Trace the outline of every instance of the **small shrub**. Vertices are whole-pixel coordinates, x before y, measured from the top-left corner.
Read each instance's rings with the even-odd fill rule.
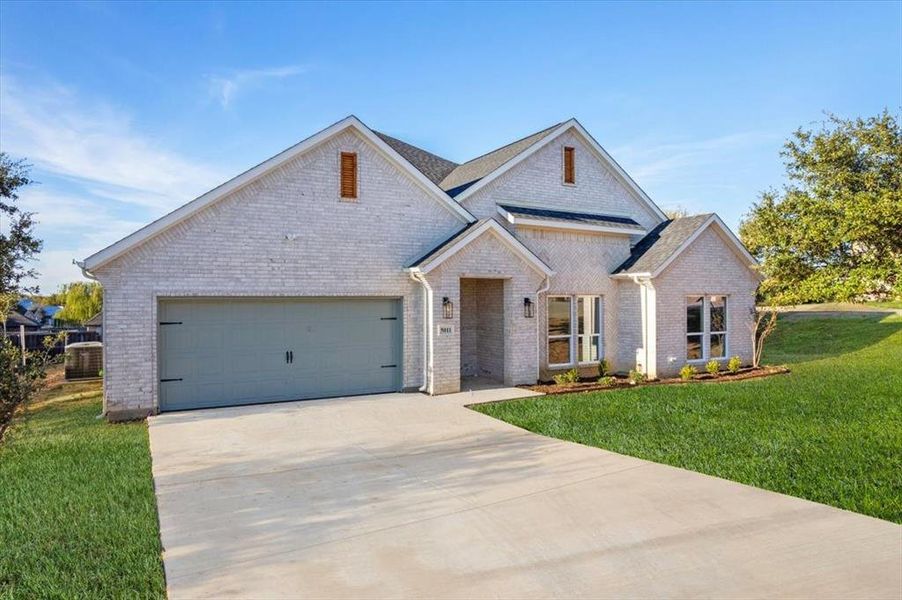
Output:
[[[634,385],[645,382],[647,378],[643,372],[636,370],[630,370],[629,375],[629,379],[630,383]]]
[[[733,374],[738,373],[741,367],[741,360],[739,356],[734,356],[729,359],[727,367],[728,371]]]
[[[579,373],[577,369],[573,368],[563,373],[552,376],[556,384],[564,386],[579,383]]]
[[[612,376],[603,376],[598,379],[599,384],[604,387],[614,387],[616,384],[616,379]]]
[[[679,375],[682,380],[687,381],[692,379],[698,372],[696,367],[689,364],[685,364],[680,370]]]
[[[720,370],[720,363],[716,360],[710,360],[706,365],[706,370],[709,374],[713,375],[717,375]]]
[[[602,378],[606,376],[610,373],[610,366],[608,361],[604,358],[599,361],[599,378]]]

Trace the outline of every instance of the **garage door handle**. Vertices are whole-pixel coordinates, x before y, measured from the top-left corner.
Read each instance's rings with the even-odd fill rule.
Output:
[[[293,363],[293,351],[289,351],[289,361],[292,365]]]
[[[395,368],[398,366],[395,364],[392,364],[388,365],[381,365],[381,368]]]
[[[183,379],[181,378],[166,378],[159,380],[162,382],[170,382],[183,381]]]

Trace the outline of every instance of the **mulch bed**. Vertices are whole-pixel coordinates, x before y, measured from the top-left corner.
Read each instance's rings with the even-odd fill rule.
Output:
[[[790,373],[790,369],[784,366],[766,366],[756,368],[748,367],[740,369],[737,373],[722,372],[716,376],[706,373],[699,374],[687,381],[678,378],[658,379],[632,385],[626,377],[616,377],[616,382],[614,386],[602,386],[595,380],[585,380],[575,384],[561,385],[554,383],[542,383],[534,385],[517,386],[523,388],[549,395],[577,393],[595,391],[607,391],[644,386],[678,384],[713,383],[737,381]]]

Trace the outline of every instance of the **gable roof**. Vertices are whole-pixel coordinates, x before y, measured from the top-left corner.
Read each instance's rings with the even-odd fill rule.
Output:
[[[669,220],[661,223],[634,246],[630,256],[612,272],[616,276],[634,276],[656,277],[687,248],[706,229],[712,225],[718,227],[732,244],[736,253],[743,257],[750,268],[758,264],[756,260],[716,214],[708,213]]]
[[[27,328],[38,328],[42,325],[40,323],[26,316],[12,310],[7,316],[5,321],[7,329],[13,327],[17,328],[21,325]]]
[[[437,184],[459,165],[449,160],[378,131],[373,130],[374,133],[397,152],[434,183]]]
[[[646,229],[632,218],[621,216],[567,211],[562,210],[499,204],[497,211],[510,222],[521,225],[553,228],[576,229],[591,231],[602,231],[636,235],[645,233]]]
[[[554,271],[540,258],[515,237],[493,218],[488,218],[468,225],[407,266],[405,270],[422,273],[427,273],[431,271],[485,233],[493,233],[510,249],[534,269],[547,276],[553,275]]]
[[[665,214],[609,154],[582,126],[576,119],[570,119],[484,156],[464,164],[454,171],[439,185],[460,203],[498,177],[526,159],[555,139],[572,129],[585,140],[586,144],[596,155],[599,160],[611,171],[615,178],[658,218],[663,220],[667,218]],[[493,155],[499,160],[489,161],[488,166],[494,166],[493,170],[483,173],[483,169],[478,169],[479,178],[459,185],[454,188],[449,188],[449,179],[469,164]]]
[[[84,323],[85,326],[102,326],[103,320],[103,313],[104,312],[100,311]]]
[[[459,165],[452,171],[439,183],[440,187],[453,197],[459,194],[463,191],[500,167],[508,161],[553,132],[561,124],[559,123],[530,135]]]
[[[397,164],[415,180],[420,186],[465,223],[476,221],[475,217],[451,198],[407,159],[353,115],[351,115],[311,136],[169,213],[144,227],[76,264],[86,270],[94,269],[110,261],[189,217],[215,202],[238,190],[345,130],[352,129],[362,136],[387,158]]]

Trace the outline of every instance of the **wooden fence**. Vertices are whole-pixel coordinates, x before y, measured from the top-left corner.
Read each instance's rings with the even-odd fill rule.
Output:
[[[44,342],[45,338],[56,336],[61,333],[65,333],[65,338],[57,342],[50,350],[50,354],[55,356],[63,353],[65,349],[64,345],[79,342],[101,341],[101,334],[95,331],[75,330],[67,330],[63,331],[25,331],[25,346],[27,351],[40,350],[45,349]],[[21,347],[20,334],[18,331],[14,331],[7,330],[7,336],[13,343],[17,347]]]

